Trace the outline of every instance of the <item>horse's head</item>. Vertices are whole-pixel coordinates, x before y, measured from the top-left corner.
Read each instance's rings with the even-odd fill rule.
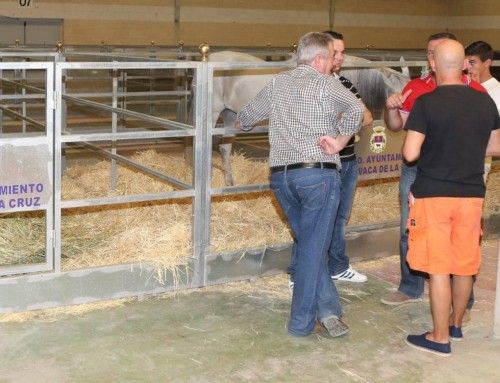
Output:
[[[389,95],[401,91],[405,85],[409,81],[409,77],[397,71],[387,67],[375,68],[364,68],[363,66],[372,61],[358,57],[346,55],[344,62],[345,69],[342,69],[340,74],[346,77],[354,84],[362,98],[363,101],[372,114],[375,119],[381,118],[383,109],[385,105],[386,100]]]

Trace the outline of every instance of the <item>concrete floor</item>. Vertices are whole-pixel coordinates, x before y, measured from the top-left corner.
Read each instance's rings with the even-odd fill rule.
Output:
[[[48,320],[40,317],[21,323],[0,323],[0,382],[300,382],[321,381],[334,382],[500,382],[500,340],[492,339],[492,329],[497,263],[497,241],[488,241],[483,247],[483,266],[475,288],[477,302],[472,313],[472,319],[464,329],[465,341],[452,344],[453,354],[449,359],[411,349],[403,342],[407,332],[420,333],[430,328],[428,301],[395,308],[386,307],[379,302],[381,295],[395,286],[399,276],[398,256],[392,256],[374,260],[356,260],[354,266],[370,275],[366,284],[337,284],[343,303],[346,321],[351,327],[350,334],[333,340],[322,332],[299,340],[285,334],[290,302],[286,276],[279,276],[192,291],[175,295],[156,296],[141,300],[133,300],[112,309],[99,309],[80,315],[61,314]]]

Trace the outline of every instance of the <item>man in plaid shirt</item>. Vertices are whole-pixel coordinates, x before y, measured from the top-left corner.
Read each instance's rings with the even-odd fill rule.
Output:
[[[338,153],[359,129],[363,111],[363,104],[336,79],[330,76],[334,57],[333,38],[325,33],[310,32],[300,39],[298,47],[298,67],[279,74],[248,104],[238,114],[238,125],[245,129],[250,128],[259,121],[269,119],[271,187],[287,218],[296,241],[296,267],[290,319],[288,325],[288,333],[293,336],[306,336],[313,332],[317,319],[327,330],[335,338],[348,332],[348,326],[341,320],[342,310],[337,291],[330,278],[326,262],[340,196],[340,182],[338,170],[341,166]]]

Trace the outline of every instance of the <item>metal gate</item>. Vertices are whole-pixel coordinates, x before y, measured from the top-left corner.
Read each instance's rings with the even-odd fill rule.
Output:
[[[1,92],[0,97],[10,104],[3,103],[0,107],[2,113],[6,116],[11,115],[22,122],[17,125],[0,127],[2,132],[0,139],[0,214],[9,214],[40,213],[39,219],[45,224],[45,248],[34,263],[25,263],[22,258],[14,264],[4,264],[0,266],[0,274],[9,275],[54,270],[54,210],[53,206],[54,196],[54,96],[53,92],[54,76],[54,67],[52,62],[42,63],[37,63],[0,63]],[[27,72],[31,77],[37,77],[44,85],[44,93],[36,93],[26,94],[23,87],[23,81],[16,79],[21,70],[24,78]],[[37,98],[44,99],[46,107],[44,117],[35,119],[27,116],[26,109],[26,100],[32,100]]]

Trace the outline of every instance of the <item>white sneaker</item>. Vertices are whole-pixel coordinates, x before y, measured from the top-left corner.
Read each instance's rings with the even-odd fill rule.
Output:
[[[335,281],[342,281],[359,283],[366,282],[367,280],[367,276],[358,272],[350,266],[349,267],[349,268],[343,272],[332,276],[330,277]]]
[[[288,284],[289,290],[291,294],[293,294],[294,282],[290,279],[289,278]]]

